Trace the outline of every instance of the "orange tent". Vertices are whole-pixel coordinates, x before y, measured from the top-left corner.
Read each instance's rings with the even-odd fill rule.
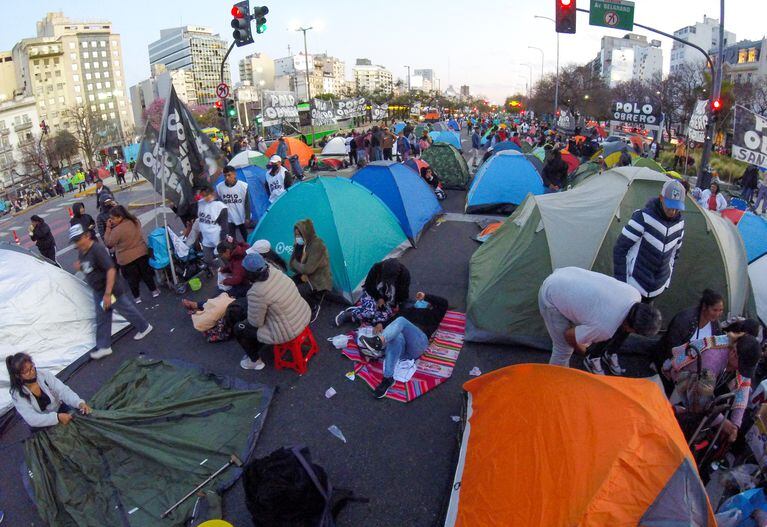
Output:
[[[291,137],[285,137],[288,149],[288,156],[299,155],[299,160],[302,166],[305,167],[309,165],[310,159],[314,152],[311,148],[297,138]],[[278,141],[274,141],[265,152],[266,157],[270,157],[276,154],[278,145]]]
[[[657,385],[648,380],[594,375],[574,369],[538,364],[522,364],[494,371],[467,382],[463,387],[468,393],[467,420],[445,523],[446,527],[482,527],[513,526],[536,527],[584,527],[666,525],[683,525],[693,527],[715,527],[715,519],[694,462],[670,405]]]

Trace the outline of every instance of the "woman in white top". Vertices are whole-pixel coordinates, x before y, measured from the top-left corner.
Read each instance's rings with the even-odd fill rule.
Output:
[[[720,211],[727,207],[727,202],[723,195],[720,192],[720,187],[718,182],[712,181],[710,188],[703,191],[700,198],[699,203],[701,206],[707,210],[719,212]]]
[[[12,400],[16,409],[29,426],[36,428],[53,426],[58,424],[67,425],[74,417],[67,411],[67,407],[78,408],[81,414],[91,414],[91,409],[84,400],[51,373],[36,369],[31,357],[25,353],[17,353],[6,357],[6,363],[11,387],[10,392]]]

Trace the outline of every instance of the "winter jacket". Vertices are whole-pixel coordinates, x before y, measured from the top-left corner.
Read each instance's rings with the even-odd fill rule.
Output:
[[[707,189],[702,192],[699,200],[699,204],[706,210],[711,210],[708,202],[712,195],[710,189]],[[720,192],[716,194],[716,211],[719,212],[727,207],[727,202],[725,197]]]
[[[393,307],[398,305],[407,300],[409,296],[410,274],[408,270],[405,266],[395,259],[387,259],[372,266],[365,280],[363,287],[364,291],[376,301],[383,299]],[[386,284],[394,287],[393,292],[392,299],[386,298]]]
[[[671,358],[672,354],[671,352],[672,348],[688,343],[695,338],[695,333],[699,326],[700,306],[697,305],[678,312],[671,320],[666,331],[661,338],[658,344],[659,353],[665,358]],[[715,336],[723,334],[719,321],[713,321],[711,324],[711,335]]]
[[[249,324],[257,328],[257,337],[260,342],[267,344],[287,343],[297,337],[309,324],[311,315],[311,309],[305,300],[301,297],[295,284],[287,275],[270,266],[268,277],[263,281],[254,282],[247,294],[247,319]]]
[[[120,265],[126,265],[148,254],[147,246],[144,240],[141,228],[140,221],[137,225],[125,218],[119,225],[110,228],[108,223],[104,238],[104,242],[107,247],[114,249],[117,262]]]
[[[741,178],[741,184],[744,189],[747,188],[756,189],[758,185],[759,179],[759,172],[758,168],[754,165],[749,165],[745,170]]]
[[[54,375],[44,369],[37,369],[37,381],[42,391],[47,394],[51,401],[46,408],[41,409],[36,399],[26,387],[21,388],[27,397],[16,391],[11,391],[11,397],[16,410],[30,427],[45,427],[58,425],[58,410],[63,402],[73,408],[78,408],[80,404],[84,402],[81,398]]]
[[[471,137],[472,143],[472,148],[477,149],[479,149],[481,145],[481,137],[479,133],[478,132],[474,132]]]
[[[448,301],[444,298],[434,295],[427,294],[424,299],[430,305],[425,308],[415,308],[415,302],[409,300],[404,302],[397,314],[397,315],[405,318],[420,329],[430,338],[437,330],[448,309]],[[391,318],[387,325],[397,318]]]
[[[613,258],[615,278],[634,286],[643,296],[652,298],[661,294],[670,284],[673,267],[683,240],[684,232],[684,221],[680,215],[668,220],[663,211],[660,198],[654,198],[642,209],[635,211],[619,236],[614,248]]]
[[[329,291],[333,284],[328,251],[322,239],[317,236],[312,222],[309,218],[296,223],[295,227],[304,239],[304,244],[300,259],[296,257],[298,251],[294,250],[289,263],[290,268],[299,275],[306,275],[309,283],[315,291]]]
[[[35,242],[38,249],[42,252],[50,251],[56,247],[55,240],[48,225],[44,222],[40,222],[35,225],[33,230],[30,235],[30,239]]]
[[[220,269],[220,272],[231,275],[222,281],[223,285],[234,286],[247,283],[246,271],[242,266],[242,261],[246,255],[246,252],[250,245],[240,242],[232,251],[228,263]]]
[[[96,230],[103,241],[106,230],[107,222],[110,216],[110,210],[103,210],[96,216]]]
[[[76,224],[80,224],[85,232],[89,231],[94,231],[95,227],[95,223],[92,216],[84,212],[84,204],[79,202],[74,204],[72,208],[73,216],[70,220],[70,226],[74,226]]]
[[[191,315],[192,322],[195,329],[200,332],[204,332],[214,328],[220,319],[223,318],[229,305],[236,300],[225,293],[221,293],[219,296],[208,299],[203,305],[203,309]]]
[[[542,175],[543,182],[546,187],[553,185],[561,189],[565,186],[567,179],[567,175],[568,165],[561,158],[557,159],[552,158],[544,165]]]

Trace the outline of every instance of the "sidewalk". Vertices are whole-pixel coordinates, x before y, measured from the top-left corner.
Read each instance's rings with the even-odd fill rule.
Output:
[[[139,177],[139,181],[131,183],[130,181],[132,177],[132,172],[126,172],[126,184],[121,187],[117,183],[116,177],[110,176],[104,179],[104,185],[110,188],[114,192],[131,188],[147,182],[146,179]],[[94,183],[84,191],[75,193],[73,197],[80,198],[94,195],[96,192],[96,187]]]

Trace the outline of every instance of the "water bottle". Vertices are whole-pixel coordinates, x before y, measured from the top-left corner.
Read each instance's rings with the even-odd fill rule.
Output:
[[[336,437],[345,443],[347,443],[347,441],[342,432],[336,425],[331,425],[328,429],[329,432]]]

